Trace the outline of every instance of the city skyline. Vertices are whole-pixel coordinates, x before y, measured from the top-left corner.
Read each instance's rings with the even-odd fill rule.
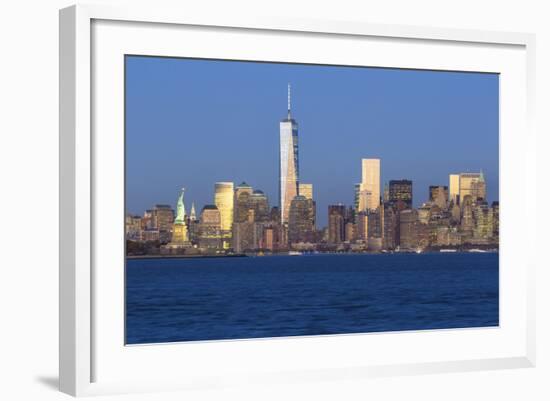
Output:
[[[321,113],[313,120],[306,101],[311,100],[305,84],[305,93],[296,94],[295,86],[301,86],[291,81],[294,89],[293,99],[293,119],[296,114],[300,125],[300,182],[313,184],[314,198],[317,204],[319,228],[328,224],[324,211],[328,205],[343,203],[347,205],[353,205],[354,185],[364,180],[361,168],[355,167],[350,171],[344,170],[354,158],[350,157],[355,153],[362,159],[380,159],[380,187],[375,191],[381,195],[381,189],[388,181],[404,179],[413,181],[413,206],[418,207],[429,198],[429,186],[449,186],[449,174],[453,173],[484,170],[487,183],[487,197],[489,201],[498,200],[498,139],[498,118],[494,118],[493,125],[494,137],[485,143],[479,136],[480,132],[465,132],[450,138],[442,134],[438,141],[433,141],[433,132],[429,135],[417,135],[417,144],[413,148],[419,154],[424,154],[427,145],[432,156],[427,160],[421,157],[416,160],[411,160],[416,153],[410,152],[410,146],[406,147],[408,137],[398,137],[395,144],[389,148],[380,149],[380,142],[384,143],[384,135],[380,134],[381,129],[370,129],[377,126],[376,121],[372,121],[372,126],[361,126],[356,122],[350,125],[342,117],[346,115],[346,107],[334,109],[332,115]],[[258,134],[265,144],[259,146],[255,152],[253,143],[241,142],[235,133],[246,119],[235,118],[223,124],[228,133],[235,135],[234,142],[227,148],[223,133],[209,138],[209,145],[203,148],[191,145],[195,136],[190,134],[186,146],[182,148],[181,161],[169,156],[174,147],[163,145],[167,157],[163,158],[155,152],[157,140],[161,143],[165,134],[160,131],[158,135],[148,136],[149,144],[139,152],[127,151],[128,158],[127,179],[127,212],[139,214],[144,210],[150,209],[154,204],[175,204],[174,188],[185,186],[187,203],[194,202],[200,211],[205,204],[214,204],[213,185],[217,182],[232,182],[236,185],[244,181],[265,192],[268,197],[270,206],[279,206],[276,184],[279,179],[269,179],[279,172],[277,160],[279,147],[277,131],[277,124],[281,119],[281,105],[271,112],[268,121],[273,127],[267,130],[267,134]],[[409,71],[339,67],[307,66],[300,65],[268,64],[267,67],[279,69],[313,69],[321,76],[328,74],[337,76],[352,69],[352,76],[359,70],[364,73],[369,72],[375,75],[384,74],[418,74],[418,71]],[[141,120],[136,112],[143,100],[150,97],[143,96],[137,97],[127,96],[127,118],[128,124],[127,141],[128,151],[139,144],[145,134],[134,126],[134,120]],[[461,82],[465,79],[464,74],[478,82],[481,76],[485,82],[485,90],[493,85],[492,99],[486,99],[481,104],[484,111],[498,103],[498,79],[487,74],[472,74],[429,72],[423,71],[424,74],[458,74]],[[329,137],[334,140],[329,149],[338,150],[344,144],[345,154],[341,154],[336,151],[326,152],[312,152],[328,144],[318,143],[311,139],[319,138],[320,143],[334,123],[333,119],[340,123],[342,130]],[[184,112],[177,113],[177,105],[172,104],[169,112],[180,116],[180,124],[170,128],[181,133],[173,137],[171,142],[177,142],[186,137],[185,132],[187,127],[192,126],[183,116],[187,115],[187,108],[183,107]],[[368,144],[362,152],[353,142],[346,142],[346,133],[351,125],[357,133],[365,132]],[[449,141],[456,149],[465,143],[470,151],[462,156],[463,160],[456,160],[457,154],[446,148],[445,141]],[[431,97],[439,90],[445,93],[444,89],[457,85],[456,76],[447,77],[439,87],[431,90]],[[257,63],[200,61],[199,63],[233,63],[265,69],[266,65]],[[224,104],[234,111],[247,103],[240,94],[239,101]],[[150,174],[155,179],[151,183],[154,187],[160,187],[158,191],[151,190],[150,186],[143,185],[143,177]],[[179,63],[194,63],[198,60],[173,59],[174,69],[178,70]],[[218,92],[209,101],[222,103],[225,98],[222,92]],[[327,121],[327,128],[312,130],[318,120]],[[197,169],[193,164],[195,154],[203,154],[203,163],[197,163]],[[224,166],[223,159],[233,152],[230,166]],[[128,80],[140,75],[129,68]],[[401,150],[401,157],[391,156],[396,148]],[[436,166],[443,164],[447,166],[447,170],[440,171]],[[454,113],[464,117],[465,110],[455,110]],[[219,146],[213,139],[221,136],[222,140]],[[136,155],[139,159],[138,168],[134,169],[134,166]],[[420,128],[410,125],[409,131],[414,132]],[[126,86],[131,88],[139,87],[138,82]],[[495,140],[497,145],[490,149],[489,143]],[[359,135],[358,143],[362,144],[365,138]],[[224,173],[213,171],[217,166]],[[465,106],[470,115],[472,119],[472,110]],[[397,174],[399,167],[403,168],[403,173]],[[387,132],[392,129],[389,119]],[[455,88],[463,95],[464,89]],[[280,129],[283,133],[284,116]],[[208,136],[209,131],[205,128],[204,136]],[[258,155],[262,156],[262,162],[257,161]],[[334,165],[329,162],[334,159],[338,160]],[[335,100],[338,98],[334,96],[326,100]],[[354,118],[361,120],[361,113]],[[222,154],[219,166],[216,162]],[[154,63],[153,70],[160,68]],[[138,63],[137,70],[144,67]],[[147,174],[143,174],[143,167],[146,168]],[[194,93],[204,97],[205,93]],[[326,175],[327,170],[335,174]],[[408,114],[402,110],[399,115]],[[141,60],[148,64],[151,60]],[[437,75],[434,80],[442,80]],[[172,186],[169,194],[167,186]],[[126,61],[131,65],[132,58]],[[350,103],[345,106],[358,106]],[[304,113],[303,118],[300,114],[300,109]],[[149,79],[155,74],[145,76]],[[323,173],[322,181],[318,175]],[[491,114],[485,118],[491,120]],[[397,167],[390,163],[397,162]],[[439,113],[433,117],[440,118]],[[259,182],[262,176],[265,181]],[[286,118],[290,120],[290,112]],[[180,165],[180,170],[174,167]],[[495,167],[497,175],[493,174]],[[213,112],[218,113],[217,107]],[[424,123],[424,127],[431,125]],[[452,132],[453,128],[446,129]],[[492,136],[486,133],[487,138]],[[247,130],[251,128],[244,125]],[[370,136],[368,131],[373,131]],[[155,112],[160,113],[162,109]]]

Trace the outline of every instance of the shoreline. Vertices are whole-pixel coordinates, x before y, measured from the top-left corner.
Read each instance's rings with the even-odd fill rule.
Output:
[[[499,253],[498,248],[493,250],[476,251],[468,250],[444,251],[435,250],[431,251],[426,251],[418,253],[414,251],[384,252],[334,252],[312,253],[305,252],[300,254],[291,255],[287,253],[277,253],[260,255],[256,254],[240,254],[218,255],[126,255],[126,260],[155,259],[195,259],[220,258],[263,257],[286,256],[305,256],[328,255],[353,255],[357,256],[362,255],[401,255],[405,254],[410,255],[441,254],[484,254],[491,253],[489,254]]]
[[[248,255],[244,254],[220,255],[162,255],[126,255],[126,259],[176,259],[209,258],[227,258],[244,257],[248,257]]]

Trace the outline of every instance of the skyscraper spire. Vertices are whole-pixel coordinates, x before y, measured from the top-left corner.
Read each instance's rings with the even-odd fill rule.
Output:
[[[288,119],[292,118],[291,117],[291,87],[290,83],[288,83],[287,90],[287,103]]]
[[[192,203],[190,215],[190,220],[195,221],[197,220],[196,215],[195,205],[193,201]]]
[[[280,122],[280,137],[279,166],[280,170],[279,175],[279,194],[281,218],[281,223],[288,224],[289,213],[291,201],[299,194],[299,171],[298,148],[298,124],[291,116],[291,86],[288,82],[287,91],[287,109],[288,111],[287,118]]]

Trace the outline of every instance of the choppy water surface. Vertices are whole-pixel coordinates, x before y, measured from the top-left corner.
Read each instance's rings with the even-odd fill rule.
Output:
[[[225,258],[127,260],[126,332],[128,344],[186,341],[372,332],[429,329],[498,326],[498,253],[436,253],[432,254],[387,254],[284,256]]]

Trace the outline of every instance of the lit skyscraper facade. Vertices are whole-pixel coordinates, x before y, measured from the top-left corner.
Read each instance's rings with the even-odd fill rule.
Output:
[[[281,221],[283,224],[288,222],[290,206],[292,201],[299,193],[298,131],[298,124],[291,116],[290,91],[290,84],[288,87],[288,97],[287,118],[280,122],[280,160],[279,158],[280,172],[279,191],[280,201]]]
[[[446,207],[449,196],[448,186],[429,186],[429,200],[434,203],[440,208],[443,209]]]
[[[157,204],[151,211],[151,217],[150,226],[159,232],[159,240],[164,243],[170,241],[172,224],[174,220],[174,212],[170,205]]]
[[[300,183],[299,186],[299,193],[300,195],[312,200],[313,200],[313,184],[305,183]]]
[[[413,185],[411,180],[401,179],[403,180],[390,180],[389,185],[389,203],[396,205],[400,202],[402,202],[405,209],[411,209],[413,201],[413,194],[412,187]]]
[[[330,243],[335,244],[343,242],[345,239],[345,217],[346,209],[344,205],[340,204],[336,205],[328,205],[328,232],[329,236],[328,239]]]
[[[231,239],[234,207],[234,184],[231,182],[219,182],[215,184],[215,205],[219,211],[220,215],[220,222],[221,234],[224,239]],[[228,247],[228,241],[224,241],[224,247]]]
[[[452,174],[449,176],[450,184],[450,188],[449,192],[450,200],[456,202],[457,198],[459,203],[463,203],[465,196],[471,196],[473,201],[486,199],[486,182],[482,171],[478,173],[468,173]]]
[[[360,202],[361,194],[361,183],[356,183],[354,186],[354,207],[357,212],[361,211],[360,206],[361,200]]]
[[[486,195],[486,186],[483,173],[482,172],[478,173],[460,173],[460,202],[462,202],[465,196],[470,195],[473,201],[480,199],[485,201]]]
[[[486,201],[482,201],[475,204],[474,211],[475,224],[474,231],[474,237],[479,240],[488,240],[492,238],[494,231],[493,225],[494,221],[493,208],[488,205]]]
[[[200,215],[199,232],[199,246],[204,249],[218,249],[222,246],[221,231],[221,217],[220,212],[215,205],[205,205]]]
[[[289,227],[288,238],[290,243],[309,242],[314,242],[315,222],[315,204],[313,200],[300,195],[293,199],[289,213]]]
[[[234,212],[233,214],[235,223],[238,223],[247,221],[250,198],[253,192],[253,188],[249,185],[244,182],[237,186],[235,190],[234,205]]]
[[[130,214],[125,217],[125,228],[126,238],[132,240],[139,240],[142,227],[142,218],[139,216],[135,216]]]
[[[250,197],[249,206],[251,211],[253,210],[254,217],[254,221],[259,222],[264,222],[269,221],[269,214],[270,212],[268,199],[264,192],[260,190],[255,190]]]
[[[449,177],[449,201],[454,203],[454,205],[458,203],[460,187],[460,175],[458,174],[450,174]]]
[[[359,211],[372,210],[377,209],[380,204],[380,159],[362,159],[362,181],[360,186],[359,203]]]

